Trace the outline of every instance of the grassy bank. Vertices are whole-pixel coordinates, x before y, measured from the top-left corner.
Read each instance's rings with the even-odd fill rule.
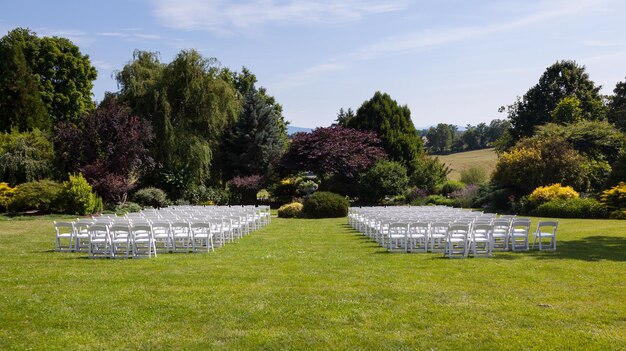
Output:
[[[265,350],[292,349],[447,350],[470,349],[495,350],[544,349],[626,350],[626,232],[621,221],[560,220],[558,252],[496,253],[492,259],[447,260],[436,254],[391,254],[349,228],[345,219],[310,220],[300,219],[276,219],[265,228],[209,254],[164,254],[155,259],[133,260],[87,260],[85,254],[51,252],[54,237],[50,218],[0,222],[0,349],[198,349]]]
[[[494,149],[483,149],[481,150],[477,150],[457,153],[446,155],[438,156],[440,160],[448,166],[451,170],[449,177],[450,179],[459,180],[462,171],[471,167],[478,167],[484,169],[489,176],[494,171],[497,160],[497,156]]]

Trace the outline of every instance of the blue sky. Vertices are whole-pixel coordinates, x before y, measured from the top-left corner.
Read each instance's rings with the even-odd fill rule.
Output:
[[[560,59],[572,59],[586,66],[592,80],[603,86],[603,93],[610,94],[618,81],[626,80],[626,0],[587,0],[469,1],[447,0],[433,1],[375,0],[319,1],[299,0],[163,0],[89,1],[5,0],[0,3],[0,30],[3,34],[16,27],[28,27],[41,36],[57,35],[69,38],[87,54],[98,71],[93,97],[100,101],[105,91],[117,91],[117,85],[111,74],[130,60],[135,49],[159,51],[163,62],[168,62],[182,49],[196,48],[205,56],[217,58],[223,66],[238,70],[244,65],[257,75],[259,81],[284,107],[285,116],[294,126],[311,127],[331,125],[340,107],[356,109],[378,90],[386,92],[399,102],[410,107],[415,126],[423,127],[442,122],[460,125],[475,124],[505,117],[497,112],[499,106],[510,104],[534,85],[545,68]]]

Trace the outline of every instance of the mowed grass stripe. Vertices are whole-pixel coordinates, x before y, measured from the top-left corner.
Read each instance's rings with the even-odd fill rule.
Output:
[[[50,220],[0,221],[0,349],[254,349],[369,349],[373,350],[424,349],[584,349],[589,350],[626,349],[626,235],[621,221],[561,220],[557,253],[498,253],[491,259],[447,260],[439,254],[391,254],[347,226],[345,218],[317,220],[295,219],[274,219],[271,225],[209,254],[164,254],[155,259],[131,260],[87,260],[84,254],[50,252],[54,237]]]

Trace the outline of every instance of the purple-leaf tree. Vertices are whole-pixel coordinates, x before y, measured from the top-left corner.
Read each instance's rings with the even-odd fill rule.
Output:
[[[375,132],[359,130],[338,126],[323,128],[318,128],[309,133],[298,133],[294,135],[289,149],[282,159],[281,164],[283,168],[289,171],[311,171],[322,177],[322,187],[327,190],[331,190],[343,193],[350,193],[350,188],[345,186],[356,181],[358,175],[377,161],[386,158],[387,154],[380,145],[380,141]]]
[[[58,156],[66,171],[72,172],[81,171],[97,193],[106,201],[110,203],[125,202],[127,192],[132,189],[135,183],[141,176],[154,167],[154,162],[149,153],[148,146],[153,138],[152,129],[149,122],[144,119],[132,115],[127,107],[117,102],[115,98],[109,98],[93,112],[82,118],[82,126],[78,127],[69,123],[62,123],[56,128],[55,143]]]

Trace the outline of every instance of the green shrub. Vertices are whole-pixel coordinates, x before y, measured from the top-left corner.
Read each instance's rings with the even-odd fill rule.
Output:
[[[147,187],[137,191],[133,197],[134,201],[140,205],[146,207],[160,208],[168,206],[168,201],[167,196],[163,190],[153,187]]]
[[[465,189],[466,186],[464,182],[453,180],[448,180],[441,185],[440,191],[441,195],[445,196],[453,192],[458,191]]]
[[[122,216],[128,213],[135,212],[139,212],[143,209],[142,208],[139,204],[132,202],[128,201],[124,203],[117,206],[116,205],[115,211],[117,215],[122,215]]]
[[[0,133],[0,179],[14,185],[17,184],[39,180],[52,176],[53,172],[54,148],[52,142],[49,141],[44,132],[35,129],[29,132],[20,132],[13,130],[9,133]]]
[[[381,203],[386,196],[392,197],[403,193],[406,189],[409,181],[406,168],[398,162],[388,161],[379,161],[361,175],[359,181],[360,193],[360,197],[364,202],[374,204]]]
[[[81,173],[76,175],[70,174],[69,180],[63,183],[63,189],[61,201],[64,207],[65,212],[80,215],[85,215],[100,212],[102,211],[102,199],[95,194],[91,186],[83,176]]]
[[[626,210],[614,210],[616,211],[612,211],[609,215],[609,218],[614,219],[619,219],[621,220],[626,219]]]
[[[313,194],[305,200],[303,211],[309,218],[330,218],[347,216],[349,204],[348,200],[340,195],[334,193],[320,191]]]
[[[608,218],[608,211],[601,203],[594,199],[590,198],[570,198],[568,199],[558,199],[547,202],[538,206],[532,213],[534,216],[545,217],[568,218]]]
[[[176,204],[210,204],[223,205],[228,203],[230,198],[230,194],[228,190],[216,187],[207,187],[204,185],[195,186],[189,186],[183,195],[183,199],[177,200]]]
[[[428,205],[453,206],[456,204],[456,200],[447,198],[445,196],[439,195],[431,195],[427,197],[426,198],[424,203]]]
[[[11,201],[8,205],[8,212],[21,212],[34,210],[47,213],[54,212],[58,212],[61,208],[61,196],[64,189],[62,184],[49,180],[41,180],[32,182],[24,183],[17,186],[15,193]]]
[[[488,180],[488,176],[486,171],[482,168],[478,167],[471,167],[460,172],[460,180],[465,184],[469,185],[473,184],[478,185],[482,184]]]
[[[302,204],[298,202],[293,202],[293,203],[282,205],[278,210],[278,217],[283,218],[295,218],[300,216],[302,212],[303,208],[303,204]]]

